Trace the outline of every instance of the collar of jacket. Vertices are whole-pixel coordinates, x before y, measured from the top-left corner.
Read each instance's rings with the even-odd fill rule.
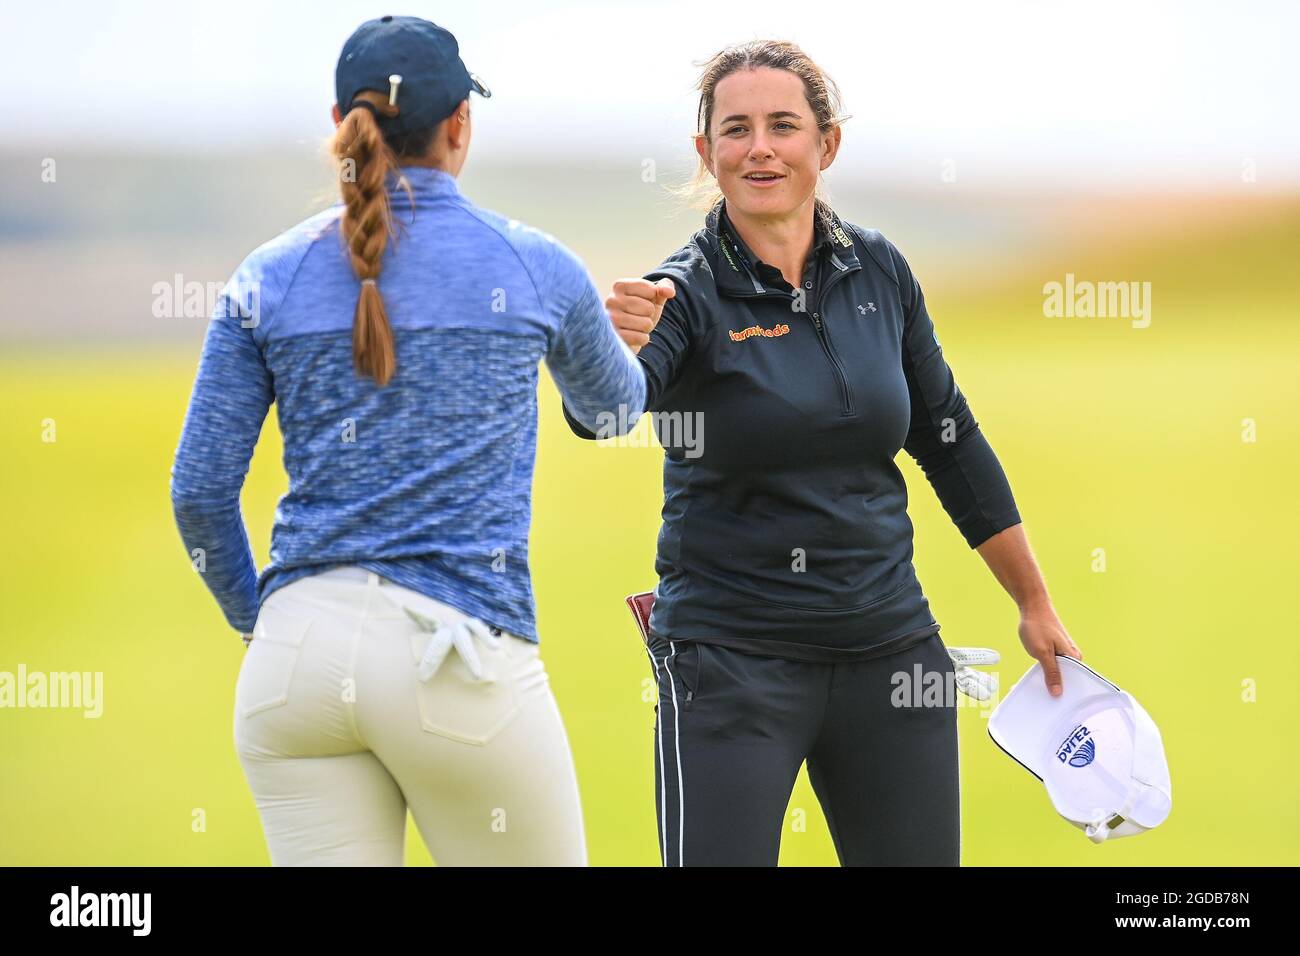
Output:
[[[410,186],[411,192],[417,201],[440,196],[460,196],[457,178],[442,170],[424,166],[401,166],[398,171]],[[397,176],[390,173],[388,183],[389,193],[395,196],[406,197],[406,192]]]
[[[706,216],[706,227],[702,235],[707,252],[713,260],[713,274],[719,292],[739,295],[790,294],[787,290],[764,280],[759,274],[757,266],[760,262],[739,236],[726,213],[725,199],[720,199]],[[844,272],[860,267],[852,232],[844,228],[842,221],[832,212],[832,223],[828,229],[816,218],[814,222],[814,243],[812,255],[826,257],[837,270]]]

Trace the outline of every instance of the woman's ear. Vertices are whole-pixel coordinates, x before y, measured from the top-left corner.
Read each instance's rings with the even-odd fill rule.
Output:
[[[338,104],[337,103],[333,105],[331,113],[333,122],[336,127],[340,125],[342,117]]]
[[[705,165],[709,172],[716,177],[716,175],[711,158],[708,138],[702,134],[696,134],[693,139],[695,148],[701,160]]]
[[[453,149],[459,149],[468,138],[469,114],[469,103],[468,98],[461,101],[453,111],[444,121],[446,134]]]
[[[829,133],[824,136],[820,169],[825,170],[831,165],[836,157],[841,141],[841,127],[836,124]]]

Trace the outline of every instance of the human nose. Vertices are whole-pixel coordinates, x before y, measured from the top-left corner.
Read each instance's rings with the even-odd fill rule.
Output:
[[[769,143],[766,134],[760,131],[755,131],[753,138],[750,145],[749,158],[752,161],[760,161],[774,156],[774,152]]]

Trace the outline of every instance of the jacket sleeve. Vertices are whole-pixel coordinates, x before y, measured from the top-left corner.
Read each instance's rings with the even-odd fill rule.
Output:
[[[571,291],[561,300],[566,307],[545,360],[562,396],[566,418],[588,430],[597,429],[608,435],[624,434],[635,426],[645,407],[645,377],[635,356],[614,330],[602,301],[586,269],[573,253],[557,244],[555,271],[545,289],[567,288]]]
[[[186,551],[232,627],[242,633],[252,633],[257,615],[257,573],[240,508],[240,493],[257,439],[274,396],[272,380],[251,330],[241,318],[241,310],[228,285],[208,326],[199,365],[172,470],[170,489],[174,516]]]
[[[648,411],[657,410],[659,401],[674,380],[690,349],[692,341],[689,317],[688,292],[679,273],[657,270],[643,277],[653,282],[664,277],[673,278],[676,288],[675,298],[666,301],[659,321],[651,332],[649,340],[636,355],[644,374],[646,392],[644,409]],[[566,402],[563,410],[566,421],[575,435],[588,440],[600,437],[575,418]],[[609,319],[607,314],[605,320],[608,326]]]
[[[946,511],[970,547],[975,549],[992,535],[1021,521],[1007,476],[974,417],[945,360],[919,284],[901,253],[891,242],[888,247],[896,269],[905,314],[901,356],[911,402],[911,420],[904,448],[917,462]]]

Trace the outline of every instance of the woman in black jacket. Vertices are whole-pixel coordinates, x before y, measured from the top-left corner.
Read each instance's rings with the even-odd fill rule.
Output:
[[[646,277],[619,281],[606,304],[624,340],[638,353],[665,458],[665,496],[648,648],[660,691],[654,744],[659,832],[664,865],[776,864],[785,807],[804,759],[842,864],[959,864],[960,842],[955,670],[914,571],[906,485],[893,460],[901,447],[917,460],[951,518],[1021,608],[1020,638],[1059,694],[1057,653],[1080,657],[1055,612],[1028,546],[1008,481],[946,364],[919,286],[901,253],[878,232],[841,221],[818,195],[819,174],[834,161],[842,130],[834,83],[793,43],[754,42],[721,51],[701,76],[697,152],[722,193],[700,233]],[[566,413],[575,433],[599,438]]]

